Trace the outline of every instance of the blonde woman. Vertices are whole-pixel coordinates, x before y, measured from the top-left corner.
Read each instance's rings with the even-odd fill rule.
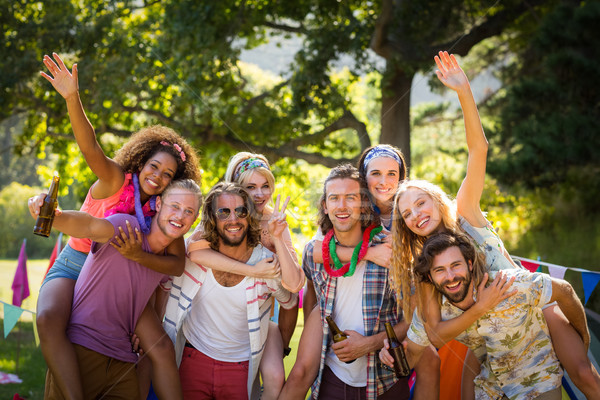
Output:
[[[295,294],[304,286],[304,274],[300,268],[286,220],[285,211],[289,196],[279,210],[279,198],[274,209],[272,205],[272,198],[275,184],[268,160],[262,155],[245,152],[241,152],[231,157],[225,176],[225,181],[238,183],[246,189],[255,204],[260,222],[261,244],[276,254],[279,262],[264,262],[251,266],[231,259],[209,248],[204,241],[197,241],[202,232],[195,232],[188,246],[188,252],[193,262],[215,269],[258,278],[271,278],[280,274],[283,286]],[[286,378],[283,364],[284,349],[289,349],[288,345],[295,328],[298,308],[290,310],[281,309],[279,316],[279,326],[274,323],[270,324],[268,337],[260,368],[263,379],[263,391],[261,399],[276,399]]]

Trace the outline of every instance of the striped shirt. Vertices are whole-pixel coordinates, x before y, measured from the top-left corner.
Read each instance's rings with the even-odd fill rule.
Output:
[[[366,263],[363,281],[362,306],[365,336],[371,336],[385,331],[384,323],[389,322],[393,325],[397,324],[400,320],[394,296],[392,291],[388,284],[388,269],[368,261],[360,261]],[[322,265],[313,262],[314,238],[305,247],[303,257],[303,268],[307,278],[313,282],[319,307],[320,307],[323,337],[320,367],[318,375],[312,387],[312,398],[317,400],[325,364],[326,354],[331,343],[330,332],[324,317],[332,314],[334,307],[337,278],[329,276]],[[380,362],[376,352],[369,352],[367,356],[367,399],[375,399],[394,385],[397,380],[394,373],[384,368]]]
[[[282,306],[287,309],[291,308],[297,304],[297,294],[293,294],[282,287],[280,279],[268,280],[249,277],[246,281],[247,318],[250,341],[250,358],[248,380],[248,393],[250,399],[257,399],[259,394],[258,375],[258,370],[266,341],[271,307],[271,296],[275,297]],[[191,308],[193,299],[201,288],[207,276],[208,269],[193,262],[188,257],[184,273],[179,277],[174,277],[163,324],[166,332],[174,343],[178,366],[181,361],[185,340],[181,327]],[[246,263],[252,265],[266,258],[270,257],[274,254],[259,244],[254,250],[250,258]]]

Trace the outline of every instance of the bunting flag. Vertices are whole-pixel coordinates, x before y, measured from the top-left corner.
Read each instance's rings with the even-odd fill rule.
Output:
[[[583,281],[584,297],[584,305],[586,304],[600,281],[600,272],[591,271],[579,268],[570,268],[558,265],[524,258],[516,256],[514,258],[519,260],[525,268],[532,272],[540,271],[542,265],[548,267],[549,273],[553,278],[564,279],[565,273],[567,269],[581,273],[582,283]]]
[[[23,241],[18,260],[18,264],[12,284],[13,296],[12,304],[20,308],[23,300],[27,298],[30,294],[27,273],[27,257],[25,247],[26,249],[26,238]]]
[[[42,280],[42,282],[44,281],[48,272],[53,265],[56,259],[60,253],[62,249],[61,248],[63,234],[64,233],[60,232],[57,239],[56,243],[51,254],[49,264],[47,269]]]
[[[559,279],[564,279],[565,273],[567,269],[566,267],[553,265],[549,265],[548,267],[550,276]]]
[[[39,347],[40,343],[39,334],[38,332],[36,318],[36,314],[33,314],[32,322],[34,337],[36,347]]]
[[[15,326],[23,311],[20,307],[11,305],[4,302],[4,337],[5,339]]]
[[[584,290],[585,299],[584,304],[588,304],[587,303],[592,293],[600,280],[600,274],[591,272],[582,272],[582,278]]]
[[[526,269],[532,273],[537,272],[540,266],[541,265],[530,261],[526,261],[521,259],[521,263]]]

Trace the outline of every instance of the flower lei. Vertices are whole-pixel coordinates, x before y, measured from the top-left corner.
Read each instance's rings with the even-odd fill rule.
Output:
[[[131,183],[127,184],[123,189],[118,202],[113,208],[105,211],[105,217],[118,213],[131,214],[135,214],[141,229],[143,233],[149,233],[152,217],[156,213],[155,210],[156,196],[151,196],[149,200],[142,207],[139,192],[139,182],[137,174],[133,174]]]
[[[383,229],[381,226],[371,225],[363,233],[363,239],[355,248],[350,262],[343,265],[336,254],[336,247],[334,235],[334,231],[332,228],[325,236],[322,246],[322,252],[324,263],[324,267],[327,273],[333,277],[349,277],[353,275],[357,265],[364,257],[367,251],[370,242],[376,234],[378,234]],[[334,268],[331,267],[331,259],[334,259]]]

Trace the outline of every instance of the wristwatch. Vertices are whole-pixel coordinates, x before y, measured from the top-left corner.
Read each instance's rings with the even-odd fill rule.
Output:
[[[291,348],[289,347],[285,347],[283,350],[283,357],[285,357],[289,355],[291,351]]]

